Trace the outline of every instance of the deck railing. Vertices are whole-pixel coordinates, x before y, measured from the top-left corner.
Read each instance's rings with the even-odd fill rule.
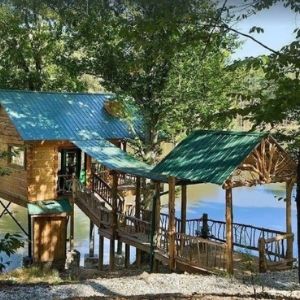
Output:
[[[126,233],[131,235],[135,235],[136,238],[141,240],[144,242],[150,242],[151,223],[147,221],[137,218],[133,216],[129,216],[124,214],[120,214],[118,215],[119,223],[119,229]]]
[[[224,243],[215,242],[210,240],[179,233],[177,232],[175,242],[176,240],[176,259],[197,267],[202,268],[208,270],[225,270],[226,264],[226,244]]]
[[[274,270],[282,268],[286,268],[292,266],[294,259],[292,258],[288,258],[286,254],[288,239],[293,239],[293,234],[283,234],[270,238],[260,238],[258,242],[259,248],[259,268],[260,272],[265,272],[268,270]]]

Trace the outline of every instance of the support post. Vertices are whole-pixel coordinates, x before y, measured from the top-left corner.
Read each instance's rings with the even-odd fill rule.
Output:
[[[139,219],[140,219],[141,201],[141,179],[142,178],[138,177],[136,179],[136,188],[135,205],[135,217]],[[140,249],[136,248],[136,265],[139,267],[141,264],[141,258],[142,254]]]
[[[186,185],[182,185],[181,190],[181,233],[185,234],[186,232],[186,217],[187,199],[187,187]]]
[[[28,212],[28,257],[31,258],[32,256],[32,229],[31,214],[30,216]]]
[[[152,205],[151,225],[150,244],[150,272],[152,273],[154,269],[154,260],[155,260],[154,256],[154,252],[158,242],[159,237],[160,217],[160,182],[156,182],[155,185],[155,194],[153,198]]]
[[[267,267],[265,255],[265,240],[264,238],[260,238],[258,241],[259,259],[259,272],[261,273],[265,273],[267,271]]]
[[[233,217],[232,206],[232,188],[228,188],[227,190],[226,188],[226,240],[227,248],[226,246],[227,271],[229,274],[233,274],[233,234],[232,221]]]
[[[116,172],[114,171],[112,175],[113,176],[112,193],[112,236],[110,240],[110,271],[114,271],[115,267],[115,244],[117,225],[117,204],[118,180],[118,176]]]
[[[92,188],[93,184],[92,186],[92,160],[91,156],[90,156],[86,154],[86,185],[88,188]]]
[[[169,262],[169,268],[172,272],[175,268],[175,185],[176,181],[175,177],[170,176],[168,180],[169,186],[169,197],[168,210],[169,214],[168,235],[168,242],[169,248],[168,246]]]
[[[129,244],[125,244],[125,268],[128,268],[130,264],[130,246]]]
[[[292,232],[292,204],[291,202],[293,185],[293,181],[290,181],[286,182],[286,232],[289,234],[293,233]],[[293,257],[293,237],[289,237],[287,240],[287,250],[286,255],[287,259],[292,259]],[[292,266],[292,261],[291,264]]]
[[[90,220],[89,237],[89,255],[90,257],[94,257],[94,247],[95,243],[94,228],[94,223]]]
[[[70,232],[69,241],[70,241],[69,245],[69,249],[71,252],[74,248],[74,203],[72,203],[71,206],[72,206],[72,210],[70,216]]]
[[[104,248],[104,238],[100,233],[100,228],[99,231],[99,257],[98,264],[98,268],[101,272],[103,269],[103,264]]]

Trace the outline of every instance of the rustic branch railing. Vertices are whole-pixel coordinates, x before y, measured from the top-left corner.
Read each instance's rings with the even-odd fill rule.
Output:
[[[113,198],[112,189],[101,177],[95,174],[93,175],[92,188],[93,192],[94,192],[100,196],[104,201],[112,207]],[[124,200],[118,193],[117,198],[117,211],[119,212],[123,212],[124,204]]]
[[[287,246],[288,239],[293,239],[294,234],[282,234],[271,238],[260,238],[258,242],[259,248],[259,268],[260,272],[265,272],[268,270],[275,270],[278,268],[287,267],[291,266],[292,262],[293,262],[293,258],[288,258],[286,254]]]
[[[176,241],[176,259],[195,266],[209,270],[225,270],[226,264],[226,244],[212,241],[198,237],[190,236],[185,234],[177,233],[175,241]]]

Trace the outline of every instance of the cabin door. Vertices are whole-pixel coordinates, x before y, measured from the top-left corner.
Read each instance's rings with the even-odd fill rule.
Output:
[[[80,177],[81,165],[81,150],[79,149],[65,149],[61,150],[61,168],[60,170],[62,175],[66,175],[66,176],[71,178],[74,174],[78,179]]]

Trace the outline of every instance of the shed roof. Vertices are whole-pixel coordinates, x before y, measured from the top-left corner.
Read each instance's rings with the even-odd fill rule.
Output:
[[[132,156],[109,142],[104,140],[82,140],[80,141],[72,141],[75,145],[81,149],[86,153],[104,165],[111,170],[115,170],[121,172],[130,174],[141,177],[145,177],[153,180],[162,181],[167,181],[167,177],[163,175],[158,174],[152,171],[153,167],[147,164],[136,159]]]
[[[213,183],[221,185],[226,181],[232,173],[261,141],[265,137],[269,134],[265,133],[230,132],[224,131],[208,131],[200,130],[194,132],[190,135],[174,148],[153,170],[153,172],[175,177],[180,181],[185,181],[193,183]]]
[[[65,213],[69,214],[72,212],[72,208],[70,204],[68,199],[62,199],[58,200],[52,200],[38,201],[32,202],[27,204],[28,210],[29,215],[41,215],[56,214],[60,214]]]
[[[0,90],[0,105],[2,105],[12,121],[23,140],[83,140],[99,138],[110,139],[127,139],[132,137],[129,127],[124,120],[114,117],[107,113],[104,107],[104,101],[112,97],[112,94],[68,93],[42,92],[20,91]],[[135,123],[139,132],[139,121]]]

